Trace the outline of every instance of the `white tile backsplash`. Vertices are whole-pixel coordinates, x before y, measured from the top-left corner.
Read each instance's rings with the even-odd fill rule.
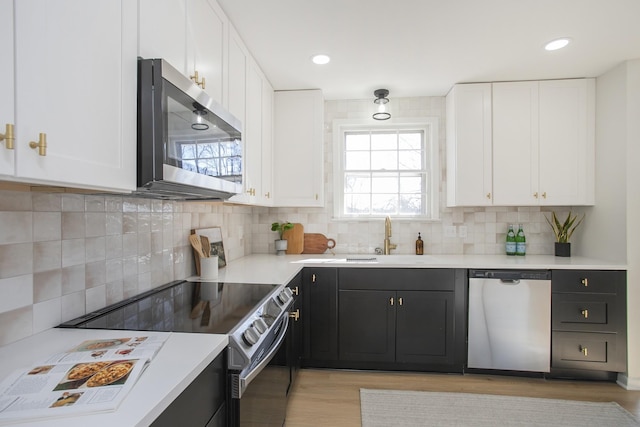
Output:
[[[195,274],[193,256],[188,240],[190,229],[204,223],[208,226],[221,226],[228,262],[251,252],[252,208],[227,206],[220,203],[172,202],[107,195],[87,195],[67,193],[43,193],[0,190],[0,324],[4,325],[0,333],[0,345],[11,342],[52,326],[174,280],[186,278]]]

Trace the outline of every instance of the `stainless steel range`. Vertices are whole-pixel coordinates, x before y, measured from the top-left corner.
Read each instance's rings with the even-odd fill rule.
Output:
[[[229,400],[228,425],[283,425],[287,393],[291,384],[290,363],[285,342],[289,325],[289,310],[294,301],[293,292],[283,285],[210,282],[176,281],[64,323],[59,327],[72,328],[107,329],[227,334],[230,339],[227,354]],[[254,399],[263,399],[265,384],[268,389],[269,410],[253,413],[252,409],[256,406]],[[249,387],[252,382],[260,385]],[[252,393],[252,388],[261,390]]]

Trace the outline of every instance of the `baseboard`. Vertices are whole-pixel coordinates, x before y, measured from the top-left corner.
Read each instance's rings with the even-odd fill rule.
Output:
[[[626,374],[620,373],[619,372],[616,383],[627,390],[640,390],[640,378],[629,378]]]

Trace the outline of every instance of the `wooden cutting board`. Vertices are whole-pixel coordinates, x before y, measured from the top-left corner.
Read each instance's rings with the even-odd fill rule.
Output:
[[[335,247],[336,243],[334,239],[328,238],[322,234],[318,233],[304,233],[304,243],[303,254],[320,254],[324,253],[327,249],[331,249]]]
[[[283,232],[283,239],[288,240],[286,254],[300,254],[303,252],[304,240],[304,228],[302,224],[298,223],[294,223],[292,228]]]

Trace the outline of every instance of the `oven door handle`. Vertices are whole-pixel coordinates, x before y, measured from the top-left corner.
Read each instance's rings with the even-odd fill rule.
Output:
[[[251,382],[262,370],[262,369],[268,365],[280,348],[280,347],[286,336],[289,326],[288,311],[283,312],[288,316],[284,318],[283,325],[281,329],[279,337],[277,339],[267,355],[263,359],[263,360],[244,376],[239,376],[239,383],[238,398],[241,398],[247,387]]]

